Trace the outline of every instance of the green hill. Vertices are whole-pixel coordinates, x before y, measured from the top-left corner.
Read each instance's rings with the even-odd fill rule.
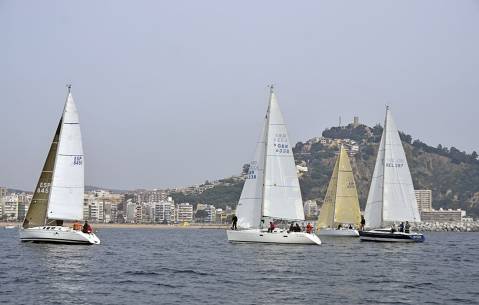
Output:
[[[479,160],[476,152],[469,154],[462,152],[454,147],[448,148],[440,146],[432,147],[418,140],[412,141],[412,136],[401,133],[401,138],[403,142],[414,183],[415,189],[431,189],[433,196],[433,208],[458,208],[465,209],[468,214],[475,217],[479,217]],[[314,199],[322,203],[334,164],[338,147],[332,140],[322,144],[318,139],[312,139],[304,143],[298,142],[295,146],[294,151],[296,163],[308,166],[308,172],[301,174],[300,183],[304,200]],[[365,207],[371,177],[382,131],[382,127],[378,125],[373,127],[362,125],[355,127],[349,125],[345,127],[334,127],[326,130],[322,133],[323,137],[330,139],[349,139],[354,141],[359,151],[351,157],[351,161],[358,189],[361,208]],[[226,179],[227,182],[221,184],[200,194],[191,195],[173,194],[175,200],[191,202],[195,204],[199,202],[213,204],[218,207],[235,206],[239,198],[241,192],[243,181],[236,179]]]

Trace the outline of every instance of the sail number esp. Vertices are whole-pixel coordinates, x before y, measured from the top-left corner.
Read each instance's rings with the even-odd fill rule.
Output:
[[[73,163],[73,165],[82,165],[83,163],[83,156],[74,156]]]

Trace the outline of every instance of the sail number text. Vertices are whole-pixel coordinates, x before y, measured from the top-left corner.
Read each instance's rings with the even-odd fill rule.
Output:
[[[40,182],[37,189],[37,193],[43,193],[47,194],[49,193],[49,189],[51,185],[51,183],[45,182]]]
[[[73,165],[82,165],[83,161],[83,157],[81,156],[74,156],[73,163]]]

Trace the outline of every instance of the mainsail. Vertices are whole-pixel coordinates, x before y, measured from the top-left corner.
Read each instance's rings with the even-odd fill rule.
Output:
[[[336,161],[332,175],[321,211],[318,223],[319,227],[327,227],[334,228],[338,224],[342,223],[359,225],[361,220],[358,196],[353,174],[346,149],[341,146],[340,152]]]
[[[389,107],[387,107],[384,128],[382,136],[370,189],[365,213],[366,225],[368,227],[375,228],[384,226],[386,222],[397,222],[401,221],[420,222],[420,215],[418,209],[410,171],[408,165],[404,150],[397,128],[390,112]]]
[[[78,220],[83,219],[84,168],[84,162],[78,113],[74,102],[71,93],[69,92],[62,116],[58,126],[46,160],[29,208],[23,224],[23,228],[45,225],[47,220]]]

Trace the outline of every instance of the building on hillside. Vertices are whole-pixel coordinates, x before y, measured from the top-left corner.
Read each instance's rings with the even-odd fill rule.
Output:
[[[0,198],[3,197],[7,196],[8,192],[7,188],[3,187],[0,187]]]
[[[466,211],[459,209],[455,210],[451,209],[444,209],[440,208],[439,210],[435,210],[421,211],[420,213],[422,222],[429,222],[427,223],[438,222],[440,223],[445,222],[461,222],[466,216]]]
[[[319,209],[317,204],[315,200],[309,200],[304,203],[304,210],[305,218],[310,220],[315,219],[317,218],[319,213]]]
[[[226,223],[227,216],[226,211],[225,211],[221,208],[217,208],[215,212],[215,222],[218,223],[223,224],[221,223]]]
[[[176,214],[177,214],[176,218],[177,222],[192,222],[193,220],[193,206],[189,203],[180,203],[176,205]]]
[[[418,208],[419,211],[431,211],[432,209],[432,191],[430,190],[415,190],[415,194]]]
[[[212,205],[206,205],[208,206],[204,209],[207,213],[207,217],[205,218],[205,222],[214,223],[216,220],[216,208]]]
[[[359,121],[359,117],[358,116],[354,116],[353,121],[353,125],[352,123],[353,128],[355,128],[359,126],[360,125]]]

